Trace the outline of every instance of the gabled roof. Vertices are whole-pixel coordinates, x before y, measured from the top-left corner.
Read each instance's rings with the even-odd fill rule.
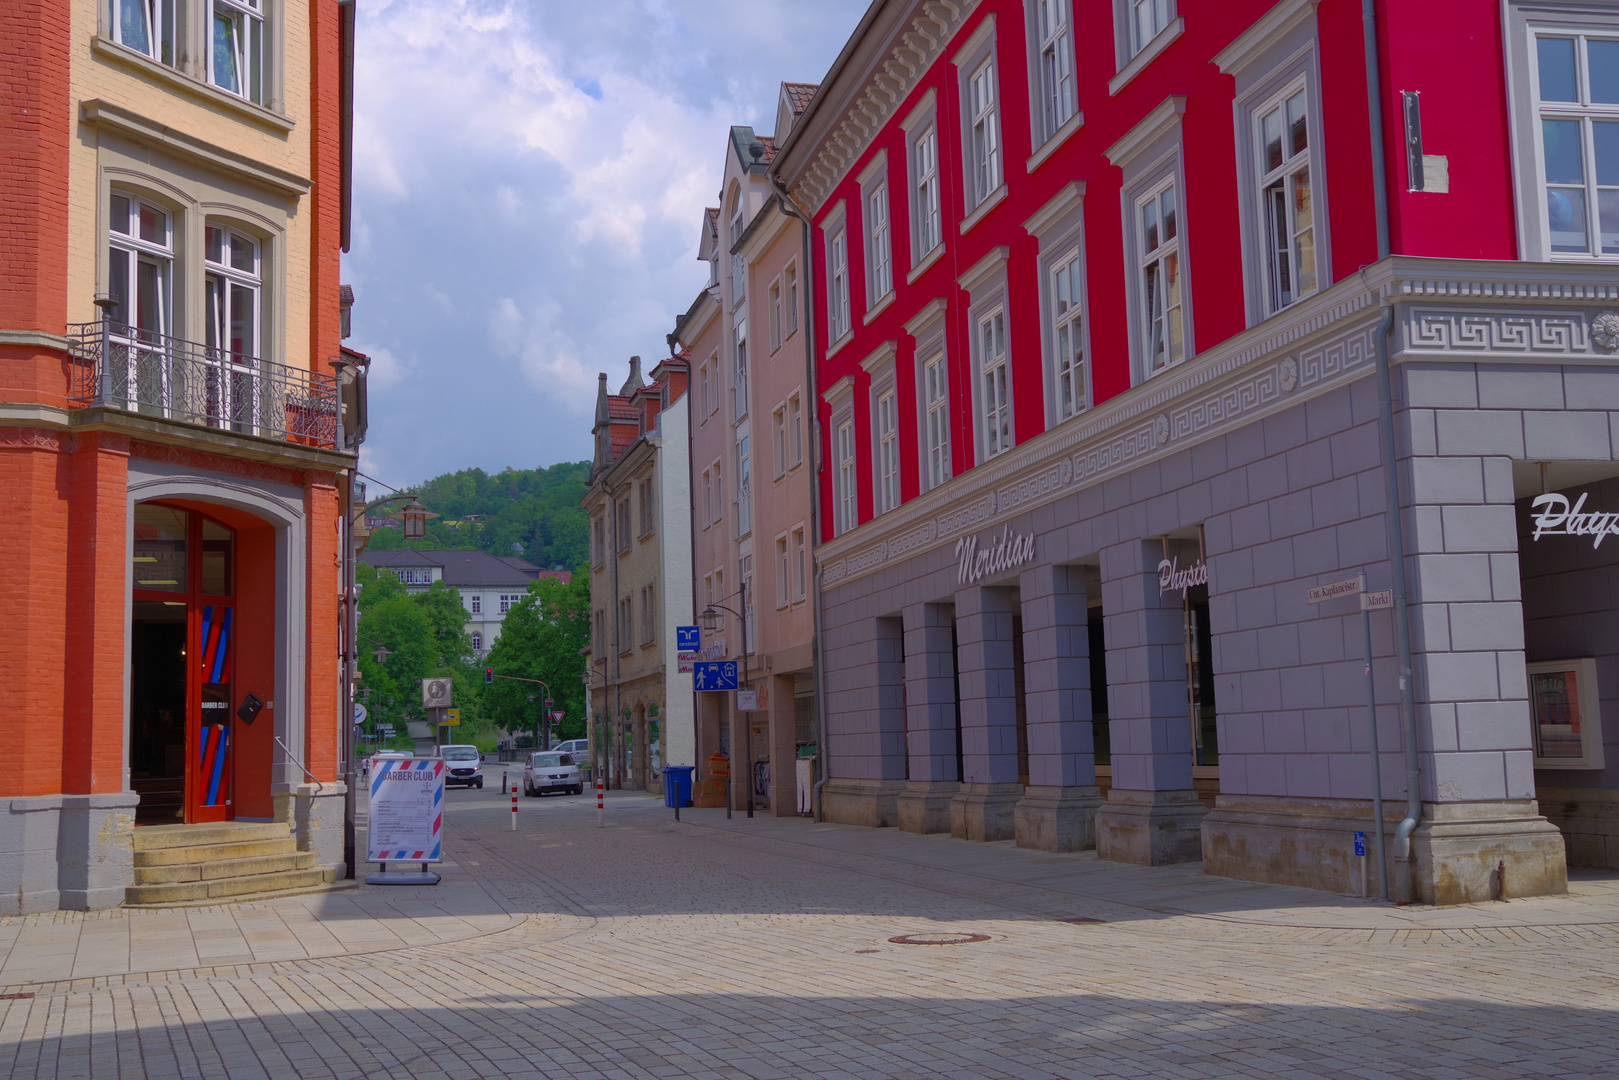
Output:
[[[784,94],[793,108],[795,115],[801,114],[808,106],[810,101],[818,88],[818,84],[808,83],[783,82],[782,86]]]
[[[541,573],[540,568],[517,556],[497,556],[478,549],[456,550],[404,550],[382,551],[368,549],[359,555],[359,560],[373,567],[388,568],[435,566],[441,567],[441,578],[448,585],[460,587],[526,587],[528,583]]]

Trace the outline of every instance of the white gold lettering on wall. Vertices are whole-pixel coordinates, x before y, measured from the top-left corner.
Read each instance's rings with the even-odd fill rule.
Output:
[[[1588,494],[1582,492],[1572,507],[1566,496],[1556,493],[1541,494],[1532,501],[1532,509],[1540,511],[1532,514],[1535,530],[1532,539],[1537,541],[1544,535],[1593,536],[1593,547],[1600,547],[1604,538],[1611,535],[1619,536],[1619,513],[1585,512],[1584,507]]]
[[[974,584],[985,577],[1034,561],[1035,536],[1031,534],[1013,534],[1008,525],[995,540],[980,551],[978,537],[964,537],[957,541],[958,579],[961,584]]]
[[[1208,568],[1206,562],[1201,558],[1182,571],[1178,566],[1177,558],[1163,560],[1158,563],[1160,596],[1169,591],[1181,591],[1184,595],[1192,586],[1208,585]]]

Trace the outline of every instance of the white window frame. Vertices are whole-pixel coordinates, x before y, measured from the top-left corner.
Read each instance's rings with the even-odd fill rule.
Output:
[[[1176,0],[1118,0],[1118,9],[1124,20],[1125,57],[1134,57],[1146,49],[1161,35],[1172,27],[1178,16]]]
[[[733,407],[732,422],[738,422],[747,415],[749,406],[748,379],[747,320],[743,317],[736,320],[733,332],[733,382],[732,389]]]
[[[912,206],[913,234],[913,265],[920,264],[929,253],[942,246],[943,237],[937,126],[930,114],[929,121],[917,134],[911,142],[911,157],[913,164]]]
[[[1527,260],[1586,264],[1619,262],[1619,222],[1606,232],[1615,238],[1614,250],[1603,252],[1600,194],[1619,202],[1619,177],[1604,184],[1595,167],[1594,124],[1619,122],[1619,104],[1591,102],[1588,41],[1619,39],[1619,18],[1611,6],[1565,4],[1560,11],[1512,2],[1508,8],[1507,54],[1520,258]],[[1576,50],[1576,102],[1542,101],[1538,41],[1540,37],[1574,39]],[[1549,183],[1544,124],[1548,121],[1572,121],[1579,125],[1581,178],[1577,183]],[[1586,251],[1557,251],[1550,213],[1550,190],[1579,191],[1584,201]]]
[[[1252,196],[1258,200],[1259,231],[1265,287],[1261,294],[1268,314],[1273,314],[1317,292],[1320,288],[1317,205],[1312,181],[1321,175],[1314,165],[1312,142],[1321,133],[1306,81],[1301,75],[1252,111],[1250,135],[1255,152],[1256,185]],[[1264,126],[1272,116],[1277,117],[1280,162],[1268,168],[1269,140]],[[1292,118],[1295,102],[1302,109],[1306,142],[1303,149],[1293,149]],[[1276,211],[1281,210],[1284,236],[1277,237]],[[1299,207],[1298,191],[1301,174],[1306,208]],[[1283,197],[1280,207],[1274,202],[1278,193]]]
[[[113,41],[171,67],[177,66],[177,54],[183,51],[179,46],[177,0],[107,0],[108,34]],[[139,28],[147,39],[142,43],[133,31]]]
[[[1534,769],[1583,770],[1601,770],[1605,764],[1597,661],[1593,658],[1527,663],[1531,747]],[[1542,703],[1536,685],[1537,678],[1559,675],[1574,681],[1574,705],[1577,712],[1577,725],[1542,725]],[[1580,749],[1579,755],[1543,756],[1541,752],[1554,738],[1568,739],[1567,732],[1547,732],[1546,727],[1575,727]]]
[[[807,579],[808,575],[806,535],[804,527],[800,525],[792,531],[794,559],[793,571],[794,578],[793,603],[802,602],[807,597]]]
[[[1083,253],[1077,243],[1054,258],[1047,273],[1049,333],[1051,356],[1052,411],[1056,423],[1070,419],[1086,409],[1089,403],[1088,368],[1088,321],[1085,316],[1085,285]]]
[[[790,434],[791,468],[802,466],[804,457],[803,451],[804,439],[801,397],[796,391],[788,398],[788,417],[790,424]]]
[[[1025,20],[1029,35],[1031,120],[1033,131],[1033,145],[1038,148],[1057,136],[1078,115],[1075,82],[1076,53],[1070,0],[1025,0]]]
[[[986,461],[1010,450],[1016,444],[1012,403],[1009,349],[1007,342],[1008,321],[1005,303],[998,303],[975,315],[973,349],[978,378],[975,397],[977,403],[980,440],[980,461]]]
[[[774,477],[778,480],[784,476],[787,470],[787,455],[788,443],[786,429],[786,404],[782,403],[772,412],[772,444]]]
[[[948,481],[955,474],[952,453],[952,416],[950,400],[951,378],[947,356],[947,339],[946,302],[940,298],[927,305],[904,326],[914,341],[914,384],[916,391],[917,445],[921,490],[929,491]]]
[[[481,632],[473,631],[470,635],[470,643],[474,654],[481,655],[483,651],[483,637]]]
[[[1184,230],[1184,192],[1177,176],[1166,177],[1134,201],[1133,230],[1134,278],[1140,299],[1138,312],[1140,335],[1137,344],[1145,378],[1183,362],[1189,355],[1184,307],[1186,289],[1184,252],[1181,237]],[[1162,283],[1172,277],[1174,281],[1172,302],[1160,303],[1158,299],[1167,295]]]
[[[751,507],[751,442],[748,431],[744,430],[738,433],[735,445],[738,473],[736,506],[737,510],[736,533],[738,539],[746,536],[751,533],[752,522]]]
[[[1124,173],[1120,192],[1132,377],[1136,385],[1195,356],[1194,287],[1190,270],[1190,223],[1186,213],[1186,179],[1183,163],[1181,121],[1186,98],[1176,95],[1166,99],[1104,153]],[[1147,280],[1149,265],[1162,272],[1172,252],[1179,285],[1180,357],[1165,355],[1165,363],[1155,364],[1151,346],[1152,321],[1148,311]],[[1149,200],[1158,200],[1173,186],[1176,236],[1167,242],[1160,227],[1155,246],[1149,252],[1142,211]],[[1166,311],[1165,331],[1170,327]]]
[[[991,48],[990,54],[974,65],[965,77],[963,118],[966,126],[963,145],[964,182],[963,187],[969,213],[983,204],[1001,187],[1003,176],[1003,160],[1000,124],[1000,100],[997,65]]]
[[[207,24],[205,29],[207,73],[208,82],[215,87],[261,105],[266,99],[265,42],[266,36],[264,0],[205,0],[208,6]],[[227,81],[226,64],[227,54],[230,66],[236,73],[235,85]],[[219,36],[222,28],[228,35],[222,43]]]
[[[474,594],[469,597],[470,608],[470,612],[474,614],[481,614],[482,610],[481,606],[482,596],[479,594]]]
[[[894,291],[891,208],[889,189],[886,151],[879,151],[859,176],[866,290],[867,323]]]
[[[893,387],[889,386],[875,398],[874,426],[877,443],[874,465],[878,515],[896,509],[900,503],[899,448],[897,395]]]
[[[240,431],[252,431],[259,420],[261,380],[257,367],[266,354],[265,332],[270,320],[266,318],[264,302],[262,241],[225,221],[207,220],[204,229],[204,300],[205,344],[210,365],[215,368],[208,390],[208,411],[213,423]],[[245,348],[237,348],[230,329],[241,317],[240,306],[251,307],[245,318],[251,336]],[[217,257],[214,249],[216,238],[219,245]]]
[[[173,297],[176,278],[176,214],[167,207],[128,191],[112,190],[108,197],[109,218],[106,236],[108,295],[123,301],[112,313],[115,338],[133,348],[142,343],[160,345],[160,338],[174,334],[175,307]],[[166,365],[159,362],[154,351],[151,366],[161,380],[158,388],[137,386],[138,375],[147,369],[141,352],[125,365],[128,375],[128,387],[118,387],[130,401],[149,401],[154,388],[166,398],[171,390],[166,377]],[[149,211],[161,227],[161,239],[143,234],[143,211]],[[151,290],[151,310],[143,317],[142,282],[144,276]],[[125,228],[121,231],[114,221],[122,201]]]
[[[849,415],[842,418],[835,426],[835,439],[837,502],[837,535],[842,535],[858,527],[858,478],[857,455],[853,416]]]
[[[797,331],[799,323],[799,297],[797,265],[795,261],[787,264],[783,272],[786,327],[783,338],[784,342]]]
[[[785,533],[775,538],[776,560],[776,606],[778,610],[788,607],[791,601],[790,580],[789,543]]]
[[[846,228],[841,213],[835,224],[824,230],[828,289],[827,295],[828,331],[829,347],[837,345],[852,334],[847,239]]]
[[[770,320],[772,352],[780,348],[783,342],[783,334],[784,330],[782,304],[782,280],[778,278],[769,285],[768,295],[770,314]]]

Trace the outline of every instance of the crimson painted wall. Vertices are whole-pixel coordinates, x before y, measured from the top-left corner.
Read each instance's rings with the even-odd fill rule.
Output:
[[[1268,0],[1179,0],[1186,31],[1115,97],[1107,88],[1116,71],[1112,0],[1074,0],[1076,100],[1084,125],[1032,172],[1026,37],[1023,0],[984,0],[817,211],[816,308],[820,391],[853,376],[860,521],[874,514],[869,376],[858,365],[886,341],[896,342],[895,381],[900,402],[916,401],[914,342],[902,325],[934,298],[946,298],[954,472],[971,469],[975,455],[967,299],[955,279],[997,245],[1008,246],[1008,336],[1016,442],[1039,436],[1046,427],[1036,243],[1021,225],[1072,180],[1084,182],[1084,247],[1092,402],[1097,405],[1131,388],[1120,170],[1103,153],[1170,95],[1186,96],[1182,127],[1185,256],[1196,351],[1206,350],[1246,329],[1234,108],[1235,81],[1211,60],[1274,5]],[[1378,4],[1393,253],[1436,257],[1512,259],[1516,254],[1499,7],[1495,0],[1433,0],[1424,4]],[[1377,259],[1373,176],[1362,14],[1360,0],[1322,0],[1316,11],[1321,110],[1316,135],[1323,149],[1332,282],[1348,277]],[[995,18],[1005,199],[963,236],[961,105],[952,53],[991,15]],[[901,125],[930,89],[936,94],[945,254],[912,284],[905,281],[911,260],[907,150]],[[881,151],[887,152],[895,300],[866,325],[863,223],[858,174]],[[853,338],[827,359],[825,234],[820,225],[840,201],[846,208]],[[1450,156],[1451,194],[1406,193],[1398,91],[1422,90],[1425,150]],[[899,409],[902,500],[920,492],[917,409]],[[830,411],[819,397],[826,462],[834,462]],[[833,467],[821,473],[824,506],[833,506]],[[823,539],[832,537],[833,514],[827,514]]]

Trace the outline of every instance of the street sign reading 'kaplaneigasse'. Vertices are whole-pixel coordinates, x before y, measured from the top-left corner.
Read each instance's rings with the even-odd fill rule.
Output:
[[[1307,602],[1312,605],[1340,597],[1360,594],[1364,588],[1364,579],[1361,575],[1356,577],[1328,583],[1323,585],[1312,587],[1307,590]]]

